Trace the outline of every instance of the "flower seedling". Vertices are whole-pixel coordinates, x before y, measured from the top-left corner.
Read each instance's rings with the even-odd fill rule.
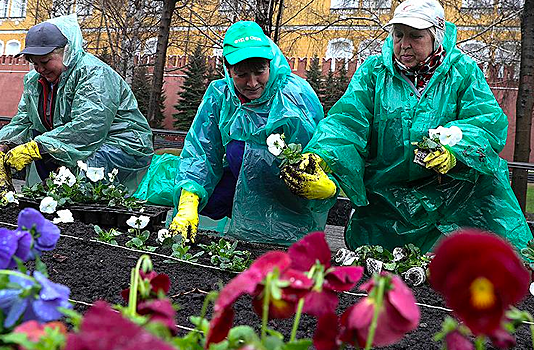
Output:
[[[295,164],[299,162],[302,158],[302,145],[294,143],[285,144],[285,134],[272,134],[267,138],[266,142],[269,152],[278,158],[282,160],[280,167],[281,168],[288,164]]]
[[[421,142],[412,142],[412,145],[417,146],[417,151],[414,160],[415,163],[423,166],[427,165],[424,160],[428,154],[444,147],[452,147],[462,140],[462,130],[454,125],[448,128],[441,126],[435,129],[429,129],[429,137],[424,136]]]
[[[5,206],[11,203],[16,204],[20,203],[19,202],[17,197],[20,196],[13,191],[9,191],[4,194],[0,194],[0,206],[4,207]]]
[[[117,240],[116,242],[116,237],[117,237],[123,234],[122,233],[114,228],[107,230],[102,229],[99,225],[94,225],[94,229],[97,234],[97,240],[103,242],[108,243],[114,245],[118,245]]]
[[[170,256],[174,258],[191,262],[197,262],[199,257],[203,255],[206,251],[202,251],[192,254],[188,251],[192,248],[187,244],[188,240],[184,239],[181,235],[176,235],[174,236],[165,238],[163,242],[163,246],[171,245],[172,252]],[[175,260],[168,259],[163,262],[170,263],[176,263]]]
[[[238,272],[243,271],[249,267],[251,262],[249,251],[244,251],[236,250],[238,242],[234,241],[232,244],[222,238],[217,242],[213,242],[209,245],[200,244],[199,246],[211,256],[211,263],[216,266],[220,267],[220,268]]]
[[[155,251],[158,248],[154,246],[147,246],[146,243],[150,236],[150,232],[147,230],[140,231],[148,225],[150,218],[142,215],[138,217],[132,215],[127,221],[128,226],[133,227],[127,230],[131,239],[125,243],[126,247],[133,248],[140,250],[143,250],[151,252]]]

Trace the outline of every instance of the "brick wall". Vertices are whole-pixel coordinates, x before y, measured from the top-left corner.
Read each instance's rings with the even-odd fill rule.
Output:
[[[497,100],[509,118],[508,141],[500,155],[510,162],[513,158],[515,119],[515,107],[517,92],[517,86],[515,82],[510,83],[514,74],[513,69],[507,67],[503,70],[499,67],[491,67],[486,68],[486,74]],[[21,57],[17,58],[10,56],[0,56],[0,89],[3,97],[0,106],[0,116],[12,116],[16,113],[18,104],[23,88],[23,78],[30,68],[29,64]],[[165,124],[165,129],[172,129],[172,114],[175,113],[174,106],[177,101],[177,93],[180,89],[184,77],[182,70],[187,63],[187,57],[181,56],[169,56],[167,62],[167,72],[164,78],[164,87],[166,95]],[[305,78],[308,58],[287,58],[293,73]],[[322,59],[322,65],[323,75],[327,73],[332,64],[332,59]],[[348,75],[352,76],[358,64],[354,59],[348,62]],[[209,57],[208,62],[212,67],[216,64],[217,57]],[[338,68],[344,61],[336,61],[334,65]],[[148,59],[138,63],[151,64]],[[534,154],[531,154],[530,162],[534,162]],[[534,132],[531,142],[534,146]]]

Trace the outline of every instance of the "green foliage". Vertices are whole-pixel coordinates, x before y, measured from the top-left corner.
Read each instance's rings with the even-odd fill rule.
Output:
[[[199,246],[211,256],[211,263],[216,266],[221,267],[219,268],[238,272],[243,271],[249,267],[251,263],[250,251],[242,251],[236,250],[237,246],[237,240],[232,244],[222,238],[217,242],[213,242],[209,245],[200,244]]]
[[[202,100],[206,87],[206,75],[207,69],[206,58],[202,51],[201,46],[197,45],[193,55],[189,57],[188,65],[184,72],[185,76],[186,76],[183,82],[182,89],[178,94],[179,96],[178,102],[174,107],[178,112],[172,116],[175,120],[173,125],[179,130],[186,131],[189,129],[194,118],[197,110]]]
[[[335,89],[338,96],[338,100],[341,98],[347,89],[349,84],[350,80],[348,76],[347,65],[343,63],[337,72],[335,82]]]
[[[108,230],[104,230],[97,225],[94,225],[94,229],[97,234],[97,240],[103,242],[108,243],[114,245],[118,245],[118,244],[115,238],[121,234],[123,234],[114,228],[112,228]]]
[[[323,84],[321,91],[320,97],[324,110],[326,116],[331,107],[336,103],[339,98],[335,88],[336,86],[336,81],[334,72],[330,68],[329,70]]]
[[[306,73],[306,79],[307,81],[316,93],[318,95],[322,92],[322,68],[320,65],[320,59],[315,54],[310,62],[309,70]]]
[[[176,258],[182,260],[193,262],[197,262],[199,257],[203,255],[206,252],[202,251],[192,254],[188,251],[192,248],[187,244],[188,241],[184,239],[181,235],[174,235],[176,236],[166,238],[161,245],[166,246],[170,245],[172,250],[171,257]],[[163,262],[170,263],[178,263],[174,260],[170,260],[170,259]]]
[[[222,58],[219,58],[216,63],[215,67],[214,67],[210,65],[207,67],[206,78],[207,83],[206,84],[206,89],[212,81],[224,78],[224,73],[223,62]]]
[[[150,97],[150,93],[152,89],[152,81],[145,66],[140,66],[135,69],[132,84],[132,90],[137,100],[139,109],[144,116],[147,117]],[[158,96],[158,106],[154,120],[149,122],[151,127],[156,128],[162,128],[164,117],[165,104],[166,96],[164,91],[162,91]]]
[[[128,229],[130,240],[124,244],[127,247],[150,252],[156,251],[157,247],[153,246],[147,246],[146,243],[150,237],[150,233],[147,229],[142,231],[138,229]]]

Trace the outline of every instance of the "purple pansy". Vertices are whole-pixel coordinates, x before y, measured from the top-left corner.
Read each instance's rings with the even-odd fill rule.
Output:
[[[59,238],[60,232],[59,228],[54,224],[48,220],[38,211],[32,208],[25,208],[19,213],[18,220],[18,230],[28,231],[33,234],[34,241],[33,248],[39,256],[42,251],[49,251],[54,249]]]
[[[23,316],[22,321],[34,320],[43,323],[56,320],[62,317],[62,313],[56,309],[59,307],[71,308],[71,304],[67,301],[71,290],[67,287],[50,281],[41,273],[35,270],[34,277],[40,286],[40,290],[37,286],[35,282],[26,278],[17,276],[10,276],[10,282],[18,284],[21,288],[13,289],[6,289],[0,290],[0,307],[6,316],[4,323],[4,327],[9,328],[15,325],[19,319]]]
[[[30,251],[32,239],[30,234],[25,231],[12,231],[5,228],[0,228],[0,269],[4,269],[8,268],[11,269],[17,266],[14,256],[24,261],[27,261],[30,256]]]

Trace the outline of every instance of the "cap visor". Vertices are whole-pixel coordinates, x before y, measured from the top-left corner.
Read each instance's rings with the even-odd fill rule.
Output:
[[[387,23],[386,26],[389,26],[395,24],[403,24],[411,27],[417,29],[426,29],[432,27],[433,25],[432,23],[422,19],[411,17],[401,17],[399,18],[394,18]]]
[[[53,51],[56,47],[27,47],[19,53],[14,56],[17,57],[21,55],[38,55],[36,56],[44,55],[48,54]]]
[[[237,51],[231,53],[225,56],[225,58],[230,65],[234,65],[246,59],[253,58],[264,58],[269,60],[273,59],[274,55],[271,48],[261,47],[263,48],[252,48],[243,48]]]

